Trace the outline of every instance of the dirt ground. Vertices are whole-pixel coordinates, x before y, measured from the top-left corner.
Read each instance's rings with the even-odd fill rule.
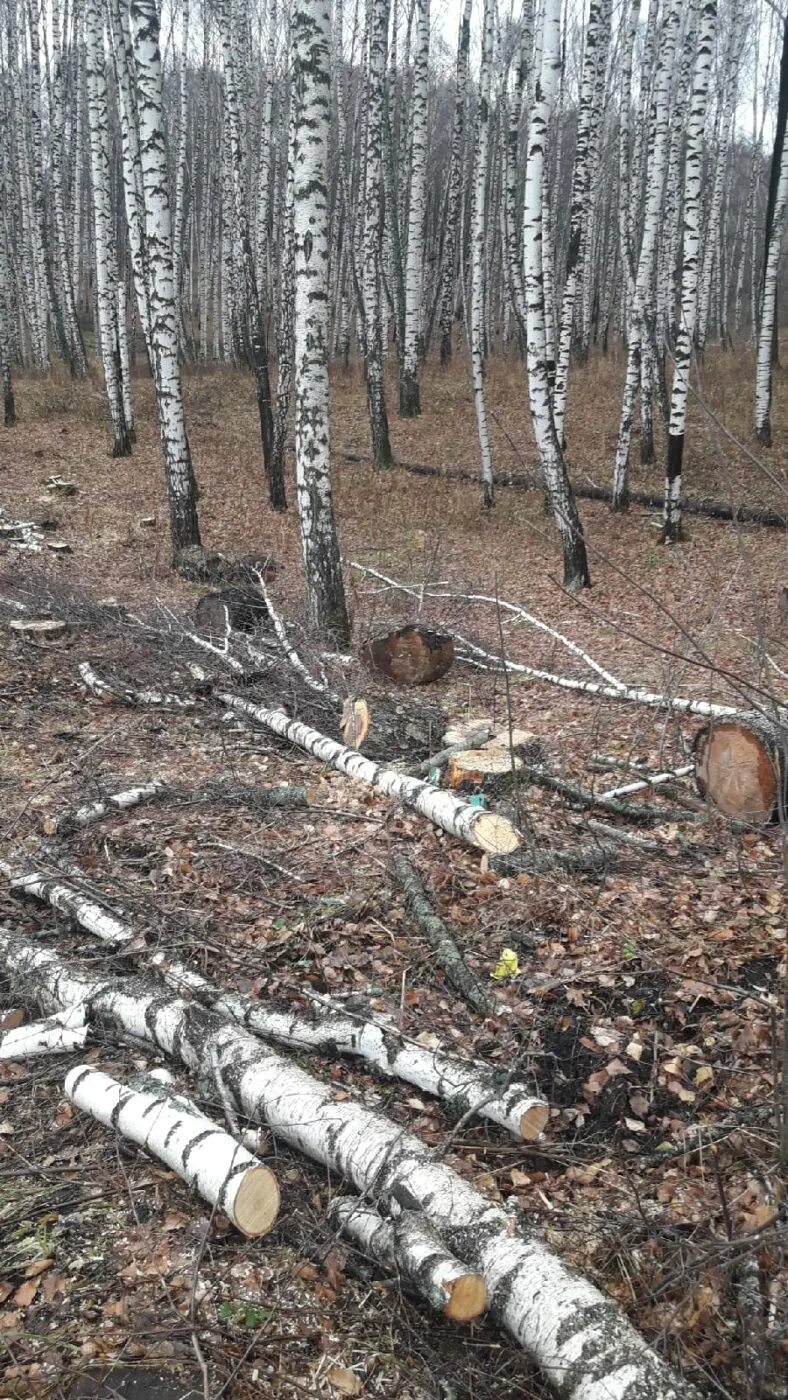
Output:
[[[0,503],[8,519],[55,517],[65,556],[0,546],[0,856],[23,868],[78,869],[147,939],[244,992],[304,1005],[309,994],[343,996],[507,1070],[516,1064],[552,1105],[541,1142],[517,1144],[491,1125],[468,1123],[455,1135],[444,1107],[406,1085],[375,1079],[350,1062],[300,1059],[429,1141],[483,1190],[519,1201],[554,1248],[616,1298],[645,1336],[711,1396],[780,1396],[785,1386],[788,1215],[778,1156],[778,1063],[786,968],[783,836],[778,827],[737,832],[707,813],[696,821],[690,787],[639,802],[672,808],[643,829],[608,819],[652,843],[648,851],[622,844],[605,872],[499,876],[473,851],[203,699],[186,713],[102,704],[87,692],[76,668],[87,659],[104,675],[194,693],[175,635],[202,590],[172,575],[158,440],[149,383],[138,375],[135,456],[110,461],[100,386],[21,376],[16,385],[19,426],[0,435]],[[0,1064],[0,1396],[122,1394],[130,1397],[358,1395],[434,1400],[543,1396],[543,1383],[512,1343],[488,1321],[467,1329],[442,1321],[331,1236],[325,1205],[342,1185],[271,1138],[263,1148],[282,1185],[282,1215],[264,1242],[243,1241],[171,1175],[74,1111],[62,1097],[70,1057]],[[539,615],[623,679],[698,698],[739,699],[739,677],[783,700],[788,661],[776,597],[786,578],[786,532],[690,519],[687,543],[662,549],[653,512],[613,518],[603,505],[583,503],[594,589],[579,599],[563,593],[554,533],[538,494],[500,490],[494,511],[482,513],[478,488],[345,460],[368,451],[363,382],[358,368],[333,374],[335,495],[342,554],[405,582],[513,600]],[[614,786],[635,758],[656,767],[685,761],[698,722],[594,700],[513,676],[510,683],[458,663],[428,694],[454,720],[511,721],[540,738],[552,770],[588,788]],[[268,551],[283,565],[272,590],[306,653],[296,518],[267,511],[252,381],[237,372],[200,368],[185,377],[204,544],[232,555]],[[788,401],[779,375],[772,451],[753,447],[751,358],[710,355],[687,437],[687,492],[782,509],[788,496]],[[520,970],[499,987],[516,1014],[502,1022],[481,1019],[452,993],[405,911],[390,860],[405,849],[472,967],[488,980],[505,948],[516,951]],[[466,364],[460,359],[448,373],[427,369],[420,420],[390,425],[400,461],[475,469],[478,453]],[[569,462],[578,479],[608,484],[623,366],[614,356],[573,372],[567,425]],[[496,607],[464,599],[416,601],[346,567],[356,644],[384,620],[429,619],[501,653]],[[535,470],[522,368],[492,361],[487,380],[496,470]],[[0,923],[119,976],[129,968],[46,906],[13,898],[2,880]],[[594,842],[586,818],[540,787],[523,785],[520,815],[539,850]],[[77,805],[154,776],[179,792],[57,839],[54,819]],[[503,643],[508,657],[580,677],[590,673],[546,633],[507,624]],[[309,784],[309,808],[258,814],[229,799],[240,787]],[[15,601],[70,621],[65,638],[33,645],[8,631]],[[105,1034],[80,1056],[125,1077],[156,1059]],[[41,501],[50,474],[75,481],[76,496]],[[634,467],[635,485],[659,490],[660,467]],[[344,681],[353,694],[369,685],[358,663]],[[10,991],[0,997],[0,1021],[21,1005]],[[746,1302],[752,1261],[757,1265],[757,1304]],[[94,606],[111,595],[131,616]],[[270,699],[261,680],[248,693]]]

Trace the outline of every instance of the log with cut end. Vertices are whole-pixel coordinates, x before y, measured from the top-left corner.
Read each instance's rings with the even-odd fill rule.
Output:
[[[615,1302],[560,1260],[523,1214],[484,1196],[414,1136],[329,1083],[319,1081],[213,1011],[166,993],[157,979],[103,980],[62,960],[46,948],[0,929],[0,967],[9,980],[47,1012],[83,1002],[89,1020],[157,1046],[165,1054],[179,1058],[193,1073],[206,1064],[214,1066],[237,1109],[256,1121],[264,1120],[276,1135],[351,1183],[357,1191],[393,1213],[397,1208],[422,1211],[445,1241],[452,1234],[451,1250],[485,1280],[491,1315],[526,1349],[566,1400],[699,1400],[697,1390],[644,1342]]]
[[[229,709],[253,719],[281,737],[304,749],[321,762],[328,763],[347,776],[365,782],[380,792],[413,808],[446,832],[491,854],[504,854],[519,848],[521,837],[508,819],[481,809],[421,780],[382,767],[374,761],[291,718],[284,711],[267,709],[228,693],[217,695],[218,700]]]
[[[212,1120],[182,1099],[170,1098],[157,1087],[148,1091],[125,1086],[108,1075],[84,1064],[72,1069],[65,1081],[65,1093],[73,1104],[166,1164],[213,1206],[221,1210],[244,1235],[257,1237],[269,1233],[279,1213],[280,1193],[275,1175]]]
[[[762,825],[780,817],[786,806],[788,763],[788,726],[754,713],[741,713],[727,718],[710,721],[698,731],[694,743],[695,779],[700,796],[727,817]]]
[[[336,1197],[329,1206],[329,1222],[338,1232],[355,1243],[361,1251],[389,1270],[397,1270],[419,1296],[451,1320],[463,1322],[472,1321],[483,1313],[487,1304],[487,1289],[483,1278],[452,1255],[441,1242],[431,1224],[418,1212],[404,1211],[393,1220],[386,1219],[371,1205],[358,1198]]]
[[[77,1005],[44,1020],[16,1027],[0,1035],[0,1060],[18,1060],[46,1054],[63,1053],[84,1047],[88,1033],[84,1008]]]
[[[195,621],[198,631],[204,636],[213,640],[220,640],[233,631],[251,633],[268,621],[268,611],[264,600],[259,593],[237,589],[226,589],[207,594],[198,601],[195,611]]]
[[[190,994],[264,1038],[296,1050],[307,1050],[328,1055],[339,1054],[357,1057],[385,1076],[398,1078],[442,1099],[459,1116],[475,1113],[508,1129],[518,1139],[535,1140],[545,1128],[549,1115],[548,1103],[537,1097],[521,1078],[513,1078],[484,1064],[466,1061],[448,1052],[418,1044],[389,1025],[348,1014],[329,1005],[310,1014],[285,1009],[218,988],[190,968],[157,954],[152,960],[172,989]]]
[[[361,648],[361,660],[373,670],[400,685],[422,685],[436,681],[446,675],[454,660],[454,644],[451,636],[415,625],[409,625],[371,640]]]

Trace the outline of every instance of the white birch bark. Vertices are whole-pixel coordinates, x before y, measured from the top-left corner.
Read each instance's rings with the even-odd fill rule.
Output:
[[[509,821],[463,801],[453,794],[421,780],[383,768],[373,761],[289,717],[282,710],[269,710],[225,692],[217,697],[228,708],[247,716],[310,753],[321,762],[328,763],[347,776],[366,783],[393,799],[413,808],[437,826],[467,843],[495,853],[505,854],[519,847],[520,839]]]
[[[111,189],[107,97],[103,20],[99,0],[86,0],[84,21],[87,98],[91,167],[91,188],[93,205],[98,325],[103,368],[113,434],[112,456],[130,456],[131,446],[124,410],[117,305],[117,269]]]
[[[196,486],[185,422],[178,348],[178,329],[165,135],[162,116],[162,82],[158,13],[155,0],[131,0],[131,28],[137,76],[136,88],[139,146],[145,213],[145,244],[149,274],[149,300],[151,343],[159,425],[162,444],[173,550],[200,543]]]
[[[442,254],[439,324],[441,335],[440,359],[443,366],[450,361],[452,352],[452,329],[456,290],[458,238],[462,197],[465,117],[467,95],[471,8],[472,0],[464,0],[464,7],[460,20],[456,62],[454,112],[452,130],[445,233]]]
[[[719,135],[714,154],[714,179],[703,249],[699,288],[696,338],[699,352],[704,351],[712,301],[712,278],[715,271],[719,274],[721,224],[730,146],[735,128],[735,117],[742,52],[749,18],[746,7],[741,5],[732,12],[723,68]]]
[[[534,1140],[544,1130],[550,1112],[547,1103],[535,1097],[522,1079],[500,1088],[501,1074],[487,1065],[469,1062],[441,1049],[425,1047],[398,1032],[394,1026],[346,1014],[339,1008],[328,1006],[309,1015],[285,1010],[221,989],[183,965],[156,954],[152,962],[162,970],[165,980],[174,990],[190,994],[264,1038],[293,1049],[328,1054],[342,1053],[362,1060],[383,1075],[404,1080],[445,1101],[458,1117],[473,1112],[506,1128],[517,1139]]]
[[[127,10],[121,7],[120,0],[107,0],[120,119],[122,179],[129,251],[133,274],[139,318],[151,367],[154,363],[151,336],[149,294],[149,273],[145,240],[144,194],[140,156],[137,106],[134,79],[134,58],[129,31]]]
[[[58,4],[53,4],[51,12],[52,42],[52,72],[50,90],[50,170],[53,222],[58,266],[59,292],[69,348],[69,363],[73,375],[83,377],[87,371],[87,362],[83,338],[77,317],[69,256],[66,220],[64,162],[64,92],[63,77],[64,59]]]
[[[779,176],[765,263],[760,321],[757,340],[755,398],[755,429],[758,440],[769,447],[772,441],[770,418],[772,391],[772,356],[774,331],[777,308],[778,275],[788,196],[788,134],[786,134],[780,159]]]
[[[376,466],[390,466],[393,460],[389,436],[383,369],[383,320],[381,296],[381,253],[383,230],[382,207],[382,174],[384,91],[389,10],[388,0],[367,0],[367,49],[366,82],[367,91],[363,255],[363,308],[366,381],[373,457]]]
[[[294,187],[295,291],[295,439],[297,503],[310,619],[317,630],[330,630],[342,645],[349,641],[349,625],[334,516],[331,487],[328,358],[328,233],[329,225],[327,169],[330,110],[330,39],[331,17],[329,0],[300,0],[293,14],[293,49],[296,60],[297,119],[296,123]]]
[[[55,909],[65,914],[94,936],[107,943],[115,945],[130,944],[134,939],[134,933],[129,925],[84,895],[79,890],[55,877],[50,877],[38,871],[19,873],[6,861],[0,859],[0,871],[9,879],[9,887],[12,893],[31,896],[49,904]]]
[[[0,1060],[20,1060],[47,1054],[66,1053],[84,1046],[88,1035],[84,1007],[75,1005],[42,1021],[27,1024],[0,1034]]]
[[[697,321],[701,240],[701,205],[703,166],[703,136],[714,51],[717,15],[717,0],[704,0],[701,11],[686,137],[683,212],[683,255],[680,311],[674,353],[674,372],[671,397],[662,539],[666,542],[676,542],[681,536],[682,467],[691,361]]]
[[[275,1134],[352,1183],[359,1192],[390,1209],[420,1210],[458,1257],[481,1274],[488,1291],[491,1314],[537,1362],[563,1400],[698,1400],[697,1392],[644,1343],[616,1305],[591,1284],[562,1263],[520,1213],[489,1200],[398,1125],[349,1098],[337,1100],[335,1084],[323,1084],[211,1012],[163,992],[159,983],[101,981],[67,964],[50,951],[0,930],[0,965],[11,980],[47,1011],[64,1009],[76,1002],[85,1003],[88,1017],[153,1044],[194,1071],[212,1063],[239,1111],[266,1122]]]
[[[669,127],[669,103],[677,40],[681,18],[682,0],[670,0],[664,21],[655,80],[643,230],[630,316],[626,375],[613,475],[613,510],[625,510],[629,502],[628,461],[636,395],[640,383],[644,338],[647,332],[645,321],[648,301],[651,296],[658,234],[667,166]]]
[[[485,327],[484,306],[485,298],[487,190],[489,156],[491,69],[493,56],[495,0],[484,0],[482,47],[479,87],[471,217],[470,338],[471,373],[480,449],[484,506],[489,509],[493,504],[494,496],[492,460],[484,391],[484,339]]]
[[[545,297],[544,248],[549,236],[549,223],[545,226],[546,200],[545,171],[549,130],[560,68],[560,0],[545,0],[542,34],[542,57],[528,129],[523,231],[524,267],[524,292],[526,300],[528,388],[531,415],[547,496],[561,541],[564,566],[564,585],[569,589],[588,587],[590,582],[583,532],[553,420],[546,318],[551,312]]]
[[[335,1196],[329,1208],[328,1217],[330,1225],[386,1269],[398,1271],[411,1287],[435,1309],[455,1321],[470,1321],[482,1314],[487,1306],[487,1290],[482,1277],[472,1273],[443,1245],[434,1229],[418,1211],[403,1211],[393,1219],[385,1219],[373,1206],[359,1198]]]
[[[223,1129],[198,1110],[188,1110],[183,1101],[170,1101],[160,1091],[129,1088],[105,1073],[85,1064],[74,1067],[65,1078],[65,1095],[75,1106],[164,1163],[213,1207],[220,1209],[237,1229],[248,1236],[259,1237],[269,1232],[275,1223],[279,1206],[279,1191],[273,1173]]]
[[[426,199],[430,25],[430,0],[416,0],[416,37],[411,116],[411,161],[405,281],[405,316],[402,370],[400,381],[400,415],[406,417],[418,416],[421,410],[419,372],[424,353],[423,307],[422,303],[424,266],[424,226],[426,210]]]

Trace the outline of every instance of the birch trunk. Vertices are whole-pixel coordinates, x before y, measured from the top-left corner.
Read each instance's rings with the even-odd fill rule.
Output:
[[[485,295],[487,191],[489,153],[491,68],[493,55],[495,0],[484,0],[483,28],[471,220],[471,240],[470,352],[472,381],[480,449],[484,506],[489,509],[493,504],[494,494],[491,451],[484,393],[484,334],[485,328],[484,305]]]
[[[156,0],[131,0],[131,26],[137,75],[136,96],[139,130],[139,146],[145,216],[145,243],[149,273],[149,304],[154,376],[170,518],[170,529],[173,551],[200,543],[197,509],[197,489],[185,423],[178,346],[178,322],[173,263],[172,236],[165,137],[162,115],[162,76],[159,43],[159,21]]]
[[[701,197],[703,168],[703,135],[714,50],[717,15],[717,0],[704,0],[701,13],[686,139],[683,211],[683,257],[680,313],[674,352],[674,372],[671,399],[662,537],[664,542],[671,543],[681,539],[682,468],[690,371],[697,318],[699,283]]]
[[[786,137],[786,116],[788,112],[788,18],[784,23],[777,129],[772,159],[766,221],[766,234],[760,318],[757,334],[755,392],[755,429],[758,440],[769,447],[772,440],[770,419],[773,363],[776,335],[779,268],[786,209],[788,202],[788,141]]]
[[[367,0],[368,9],[367,40],[367,115],[363,279],[363,301],[366,383],[373,456],[376,466],[392,466],[393,458],[389,437],[383,369],[383,326],[380,267],[383,229],[382,210],[382,164],[384,88],[389,10],[388,0]]]
[[[591,586],[583,531],[555,427],[552,408],[546,316],[552,312],[545,299],[544,248],[549,232],[545,227],[546,200],[545,167],[550,123],[560,68],[560,0],[545,0],[541,68],[536,84],[528,131],[523,233],[524,253],[524,289],[526,302],[528,386],[531,416],[547,495],[562,546],[565,588],[574,589]]]
[[[106,390],[113,433],[112,456],[119,457],[131,455],[131,444],[124,410],[117,307],[117,271],[111,194],[106,75],[105,70],[104,29],[98,0],[86,0],[84,22],[86,75],[91,166],[91,186],[93,203],[98,327]]]
[[[532,1094],[523,1080],[500,1087],[505,1077],[487,1065],[468,1062],[442,1050],[426,1048],[398,1032],[394,1026],[359,1017],[352,1017],[332,1006],[314,1010],[312,1015],[291,1011],[222,990],[188,968],[156,954],[153,960],[173,990],[194,995],[198,1001],[223,1013],[258,1036],[293,1049],[332,1055],[339,1053],[360,1059],[383,1075],[404,1080],[445,1101],[455,1115],[477,1114],[505,1127],[516,1139],[534,1140],[542,1133],[550,1113],[547,1103]]]
[[[446,223],[442,263],[439,323],[441,332],[440,361],[443,366],[450,361],[452,353],[452,324],[454,318],[458,241],[462,195],[465,115],[467,98],[468,60],[470,41],[470,24],[472,0],[464,0],[464,7],[460,21],[456,65],[454,115],[452,128]]]
[[[160,1091],[129,1088],[105,1073],[83,1063],[70,1071],[65,1080],[65,1095],[76,1107],[163,1162],[213,1207],[222,1211],[240,1232],[252,1238],[266,1235],[274,1226],[279,1210],[279,1189],[274,1174],[224,1130],[197,1109],[189,1110],[182,1100],[172,1101]]]
[[[262,1118],[276,1135],[354,1184],[355,1189],[387,1207],[420,1210],[460,1259],[481,1274],[488,1291],[491,1315],[523,1346],[566,1400],[698,1400],[697,1392],[648,1347],[613,1302],[562,1263],[530,1226],[527,1217],[489,1200],[401,1127],[348,1098],[337,1100],[336,1085],[321,1083],[210,1011],[164,993],[156,980],[102,981],[68,965],[50,951],[0,930],[0,965],[15,985],[46,1010],[61,1010],[83,1002],[89,1019],[153,1044],[194,1071],[211,1063],[237,1108],[255,1120]]]
[[[349,625],[333,509],[331,485],[328,359],[328,226],[327,162],[330,113],[330,40],[331,14],[329,0],[301,0],[293,15],[293,50],[296,61],[296,99],[298,106],[295,140],[294,205],[295,275],[295,431],[297,501],[309,612],[314,628],[332,632],[341,646],[349,642]]]
[[[88,1033],[83,1006],[75,1006],[63,1012],[59,1012],[43,1021],[27,1024],[0,1034],[0,1060],[20,1060],[51,1053],[65,1053],[84,1047]]]
[[[422,299],[424,267],[424,233],[427,163],[427,125],[429,80],[430,0],[416,0],[416,45],[412,101],[411,154],[411,169],[405,281],[405,330],[400,385],[400,415],[406,417],[418,416],[421,410],[419,372],[424,353],[423,312]]]
[[[365,782],[386,795],[411,807],[448,833],[469,844],[490,852],[506,854],[519,846],[520,840],[512,825],[504,818],[485,811],[456,797],[451,793],[421,780],[383,768],[373,761],[289,717],[283,711],[266,709],[227,693],[216,696],[220,702],[241,715],[245,715],[310,753],[321,762],[328,763],[347,776]]]

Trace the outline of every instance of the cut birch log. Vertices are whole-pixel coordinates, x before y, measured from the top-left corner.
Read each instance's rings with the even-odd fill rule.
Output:
[[[518,849],[520,838],[513,825],[505,818],[478,808],[422,780],[386,769],[374,761],[291,718],[282,710],[269,710],[231,694],[223,693],[216,698],[229,709],[253,719],[281,737],[304,749],[319,761],[330,764],[345,775],[367,783],[374,789],[416,810],[446,832],[489,853],[506,853]]]
[[[230,807],[245,807],[252,811],[259,812],[280,809],[306,808],[311,804],[308,788],[297,786],[266,788],[251,785],[241,786],[213,780],[194,790],[182,789],[158,780],[154,781],[124,790],[56,817],[46,817],[43,824],[46,835],[64,834],[76,827],[88,825],[100,820],[109,813],[126,811],[145,802],[168,798],[185,803],[217,802]]]
[[[450,670],[454,657],[454,640],[447,634],[411,624],[366,642],[360,652],[361,660],[374,671],[399,685],[424,685],[441,679]]]
[[[77,1005],[63,1012],[57,1013],[45,1020],[27,1024],[8,1031],[0,1035],[0,1060],[20,1060],[40,1055],[67,1052],[84,1047],[88,1032],[84,1008]]]
[[[291,1011],[220,989],[199,974],[177,962],[168,961],[163,954],[155,954],[152,961],[172,989],[195,996],[197,1000],[226,1015],[255,1034],[289,1048],[332,1055],[341,1054],[359,1058],[384,1075],[404,1080],[443,1100],[458,1117],[475,1113],[508,1129],[515,1138],[534,1141],[545,1128],[549,1115],[549,1105],[534,1095],[522,1078],[512,1082],[507,1074],[487,1065],[466,1061],[440,1049],[427,1048],[400,1033],[395,1027],[361,1017],[351,1017],[338,1008],[326,1007],[308,1014]]]
[[[784,815],[788,793],[788,728],[755,713],[742,713],[725,720],[716,720],[699,729],[694,742],[695,778],[699,795],[727,817],[755,824],[765,824]]]
[[[406,908],[429,944],[451,987],[475,1010],[486,1016],[505,1013],[509,1009],[467,966],[455,941],[431,905],[419,875],[412,863],[404,855],[396,856],[393,865],[395,875],[405,895]]]
[[[280,1195],[275,1174],[196,1107],[163,1093],[160,1088],[136,1089],[125,1086],[105,1073],[83,1064],[74,1068],[65,1079],[65,1092],[71,1103],[167,1165],[212,1206],[221,1210],[242,1234],[255,1238],[269,1233],[279,1213]]]
[[[0,929],[0,967],[12,983],[48,1012],[84,1001],[88,1018],[153,1045],[197,1073],[204,1064],[215,1064],[237,1108],[253,1120],[264,1120],[276,1135],[351,1183],[358,1192],[389,1208],[420,1209],[460,1258],[482,1276],[488,1291],[491,1315],[525,1348],[565,1400],[699,1400],[698,1392],[647,1345],[614,1302],[557,1258],[522,1214],[488,1199],[419,1141],[394,1123],[308,1074],[214,1012],[167,993],[155,979],[102,981],[61,960],[51,951]]]
[[[55,909],[65,914],[90,933],[104,942],[118,946],[134,943],[135,933],[128,924],[83,894],[79,890],[57,878],[47,876],[40,872],[17,873],[6,861],[0,859],[0,872],[8,876],[11,893],[31,896],[49,904]]]
[[[109,795],[103,799],[83,806],[56,818],[46,818],[45,825],[46,834],[63,833],[75,826],[85,826],[102,819],[108,812],[114,811],[121,812],[162,796],[168,791],[167,784],[156,780]]]
[[[485,1311],[487,1304],[487,1289],[482,1277],[469,1269],[449,1252],[427,1220],[416,1211],[404,1211],[393,1220],[385,1219],[372,1205],[357,1198],[336,1196],[330,1205],[328,1215],[330,1225],[346,1238],[352,1240],[364,1254],[378,1262],[387,1270],[399,1272],[417,1294],[449,1319],[462,1322],[472,1321]]]

